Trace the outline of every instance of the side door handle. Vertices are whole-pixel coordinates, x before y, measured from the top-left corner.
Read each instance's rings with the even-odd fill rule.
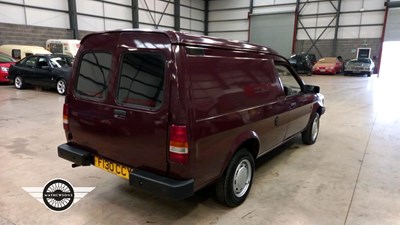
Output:
[[[125,110],[115,109],[113,112],[114,118],[121,119],[125,119],[127,114]]]
[[[297,104],[296,102],[292,102],[291,104],[290,102],[290,109],[292,109],[296,108]]]
[[[276,116],[274,120],[274,125],[277,126],[278,126],[280,121],[279,116]]]

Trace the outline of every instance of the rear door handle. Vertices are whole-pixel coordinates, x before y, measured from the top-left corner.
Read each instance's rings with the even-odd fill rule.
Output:
[[[125,110],[116,109],[113,111],[114,117],[115,118],[122,119],[126,118],[126,114],[127,114]]]

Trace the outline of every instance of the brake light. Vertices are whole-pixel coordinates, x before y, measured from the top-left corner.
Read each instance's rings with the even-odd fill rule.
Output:
[[[64,104],[63,107],[63,126],[65,131],[69,131],[68,115],[68,104]]]
[[[184,164],[188,162],[188,146],[187,131],[186,126],[171,125],[170,130],[170,138],[169,157],[169,161],[175,163]]]

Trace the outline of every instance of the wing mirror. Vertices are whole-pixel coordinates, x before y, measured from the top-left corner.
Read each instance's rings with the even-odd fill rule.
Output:
[[[306,94],[311,93],[312,93],[316,94],[320,92],[320,88],[319,86],[309,85],[305,85],[304,87],[304,91]]]

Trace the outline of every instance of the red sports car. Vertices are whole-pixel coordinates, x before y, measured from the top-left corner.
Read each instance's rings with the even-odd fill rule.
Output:
[[[10,56],[7,55],[7,54],[0,52],[0,83],[9,83],[9,79],[7,78],[8,74],[8,73],[10,66],[15,64],[15,60]]]
[[[312,70],[313,74],[334,74],[342,72],[342,63],[335,57],[324,57],[326,58],[322,58],[313,66]]]

